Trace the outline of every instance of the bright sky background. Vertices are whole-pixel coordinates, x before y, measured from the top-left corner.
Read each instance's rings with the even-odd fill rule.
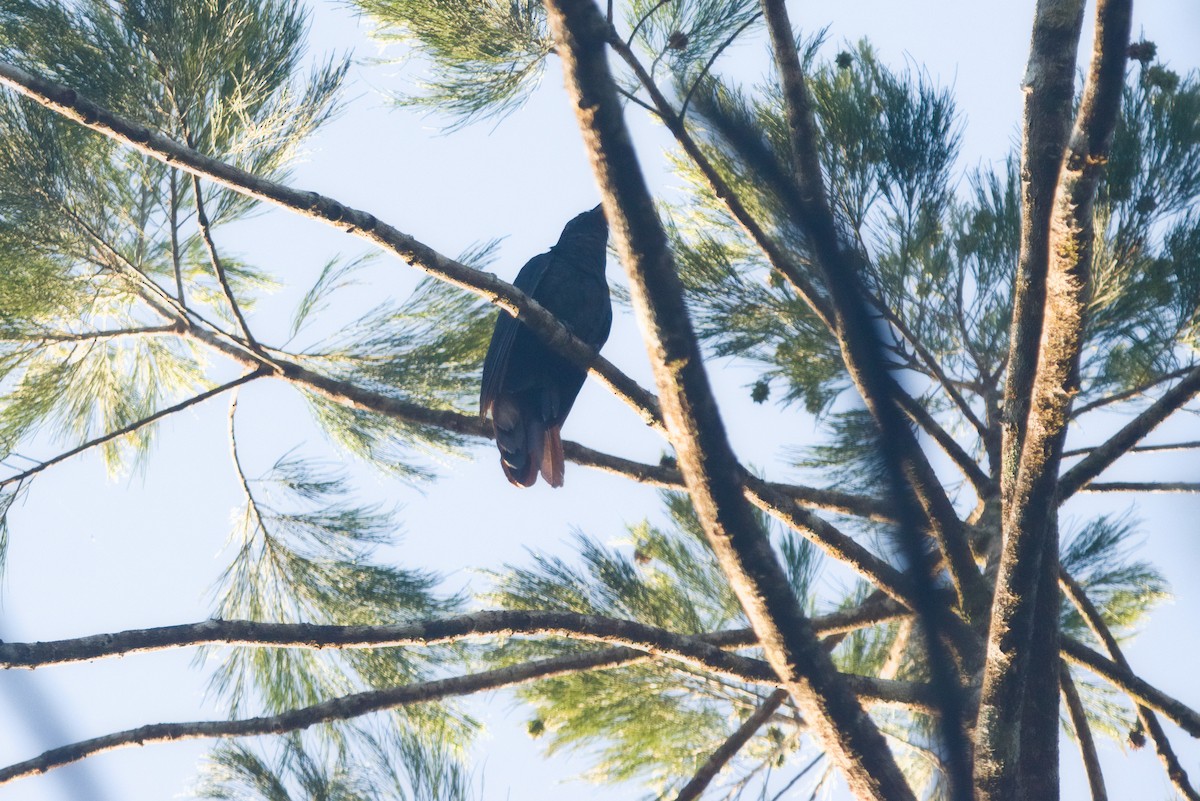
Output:
[[[240,503],[225,438],[227,399],[216,399],[163,423],[147,470],[114,480],[106,477],[98,457],[83,456],[47,472],[12,517],[13,537],[2,600],[0,635],[4,640],[41,640],[201,620],[211,612],[210,588],[229,558],[225,542],[233,509]],[[316,137],[290,182],[373,213],[450,256],[479,241],[506,235],[495,271],[510,281],[526,258],[552,245],[565,221],[598,199],[555,59],[551,60],[540,91],[512,118],[443,135],[436,120],[389,107],[384,94],[419,79],[420,63],[380,64],[371,59],[402,54],[378,49],[344,5],[324,2],[314,8],[313,52],[355,50],[347,112]],[[415,489],[355,467],[365,497],[401,504],[405,538],[389,559],[446,572],[450,588],[487,586],[477,569],[526,561],[526,548],[569,554],[572,525],[610,542],[660,508],[654,491],[569,464],[563,490],[516,491],[504,481],[491,446],[476,449],[477,460],[446,462],[441,482]],[[1016,139],[1032,3],[844,1],[792,5],[793,21],[811,31],[828,24],[829,53],[866,35],[890,66],[921,65],[938,85],[953,86],[966,125],[961,167],[1000,162]],[[217,713],[204,703],[205,672],[191,667],[193,653],[182,651],[0,675],[0,763],[9,764],[61,744],[146,723],[212,718]],[[1138,497],[1146,555],[1167,575],[1178,600],[1159,609],[1127,655],[1143,676],[1196,707],[1200,698],[1194,679],[1200,599],[1196,496]],[[217,232],[217,243],[279,276],[287,288],[267,300],[251,319],[258,338],[274,345],[286,339],[291,310],[329,257],[366,252],[361,242],[279,210]],[[0,801],[149,801],[182,795],[210,743],[185,743],[119,751],[0,789]],[[494,694],[472,707],[489,727],[478,748],[477,768],[485,799],[626,799],[640,795],[634,788],[602,789],[559,782],[586,767],[586,761],[559,755],[547,761],[523,732],[526,715],[505,695]],[[241,393],[237,428],[248,473],[260,474],[290,448],[336,461],[293,390],[259,382]],[[748,368],[711,363],[734,446],[743,460],[788,476],[780,461],[784,446],[801,444],[810,431],[805,418],[747,402]],[[623,405],[589,383],[567,425],[567,437],[632,458],[655,461],[663,446]],[[1161,58],[1181,73],[1196,67],[1200,43],[1200,5],[1193,0],[1152,0],[1135,8],[1135,31],[1158,43]],[[1101,746],[1111,798],[1171,798],[1171,789],[1150,748],[1124,758],[1108,741]],[[349,292],[319,324],[332,330],[383,297],[404,298],[420,274],[394,260],[383,259],[365,277],[370,286]],[[605,354],[645,386],[653,386],[634,321],[627,311],[619,314]],[[1145,465],[1165,480],[1200,480],[1194,455],[1174,458],[1131,457],[1105,476],[1147,479]],[[676,182],[663,168],[664,138],[636,108],[629,114],[655,191],[669,193]],[[753,81],[765,69],[765,49],[756,42],[732,47],[718,68]],[[1067,505],[1066,521],[1135,505],[1133,497],[1081,496]],[[1086,797],[1074,744],[1063,738],[1064,799]],[[1200,747],[1168,724],[1186,768],[1200,781]],[[1200,427],[1192,416],[1152,435],[1153,442],[1196,437]],[[1069,447],[1101,441],[1111,420],[1071,431]],[[618,265],[610,264],[610,280],[624,283]]]

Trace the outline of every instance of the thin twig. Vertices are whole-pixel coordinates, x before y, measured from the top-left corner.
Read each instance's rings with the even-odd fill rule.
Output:
[[[709,58],[685,95],[678,114],[680,119],[685,119],[690,99],[697,88],[721,54],[747,29],[761,17],[761,11],[752,15],[720,44]]]
[[[788,697],[787,691],[779,689],[766,698],[761,704],[709,757],[677,795],[675,801],[696,801],[720,771],[754,735]]]
[[[209,221],[205,210],[199,178],[196,174],[192,174],[192,185],[197,214],[197,224],[205,244],[211,265],[225,297],[244,337],[250,348],[265,358],[265,353],[251,332],[238,304],[213,240]]]
[[[18,474],[0,480],[0,488],[23,481],[52,466],[90,449],[127,435],[170,415],[195,405],[243,384],[264,376],[268,372],[261,368],[252,372],[244,374],[238,378],[174,405],[158,411],[142,419],[93,439],[43,462]]]

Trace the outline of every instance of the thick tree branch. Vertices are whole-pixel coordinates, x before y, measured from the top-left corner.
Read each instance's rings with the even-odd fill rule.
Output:
[[[532,329],[547,345],[579,365],[588,367],[606,387],[637,411],[644,421],[657,427],[660,415],[656,399],[574,335],[556,318],[528,296],[497,277],[456,262],[371,215],[314,192],[301,191],[256,176],[184,146],[158,132],[109,111],[80,96],[74,90],[33,75],[11,64],[0,63],[0,83],[61,115],[123,143],[151,157],[249,197],[274,204],[365,239],[427,273],[490,301]]]
[[[126,747],[181,740],[241,737],[280,734],[306,729],[317,724],[348,720],[374,712],[501,688],[585,670],[617,666],[642,655],[628,649],[606,649],[602,651],[536,661],[480,673],[344,696],[279,715],[237,720],[152,724],[83,741],[47,751],[35,758],[0,769],[0,785],[66,765],[96,754]]]
[[[370,648],[410,645],[431,645],[474,637],[501,636],[559,636],[596,642],[625,644],[649,652],[662,652],[672,643],[688,649],[697,642],[707,646],[696,654],[712,654],[706,647],[735,648],[753,647],[758,641],[751,629],[735,629],[699,635],[680,635],[655,627],[617,619],[571,613],[543,611],[492,610],[410,624],[366,626],[267,623],[251,621],[220,620],[86,636],[72,639],[34,643],[0,642],[0,669],[29,669],[178,648],[205,645],[327,649]],[[875,598],[852,608],[812,618],[813,629],[821,636],[838,640],[846,633],[909,615],[907,609],[885,599]]]
[[[1094,739],[1084,706],[1066,664],[1060,663],[1060,678],[1061,688],[1080,750],[1093,801],[1104,801],[1108,799],[1101,767]]]
[[[1057,604],[1039,599],[1039,587],[1052,591],[1057,550],[1056,499],[1058,471],[1072,400],[1079,388],[1079,358],[1085,332],[1085,314],[1089,300],[1094,229],[1093,204],[1102,167],[1106,162],[1119,112],[1130,27],[1131,0],[1099,0],[1096,13],[1096,33],[1091,66],[1059,180],[1051,216],[1042,320],[1016,475],[1002,494],[1005,501],[1002,547],[988,638],[988,663],[984,672],[976,734],[975,780],[980,801],[1006,801],[1017,797],[1021,780],[1019,752],[1023,715],[1035,709],[1041,717],[1030,724],[1039,731],[1055,725],[1057,706],[1025,704],[1030,689],[1044,685],[1030,681],[1031,652],[1057,627]],[[1072,9],[1039,6],[1039,21],[1045,13],[1071,15]],[[1031,68],[1040,56],[1035,22],[1035,50],[1031,57]],[[1014,362],[1008,381],[1022,383]],[[1029,333],[1019,324],[1013,335],[1023,340]],[[1026,358],[1015,343],[1009,358]]]
[[[1103,645],[1113,662],[1123,670],[1132,673],[1132,669],[1125,657],[1115,637],[1104,621],[1100,612],[1091,601],[1083,587],[1064,570],[1059,569],[1058,580],[1063,592],[1079,612],[1093,634]],[[1135,704],[1138,720],[1154,742],[1156,750],[1170,779],[1182,795],[1190,801],[1200,801],[1200,795],[1191,785],[1186,772],[1172,748],[1166,734],[1154,713],[1140,704]]]
[[[1046,279],[1050,256],[1050,225],[1061,166],[1070,130],[1077,54],[1084,13],[1084,0],[1037,0],[1029,58],[1023,85],[1025,96],[1021,165],[1021,242],[1013,288],[1013,308],[1009,342],[1008,373],[1003,399],[1001,489],[1006,504],[1017,476],[1025,425],[1029,410],[1045,305]]]
[[[629,278],[634,302],[650,354],[668,433],[699,518],[721,566],[750,619],[769,662],[857,792],[865,798],[901,800],[913,797],[883,738],[832,664],[790,589],[777,558],[743,496],[740,466],[734,457],[712,395],[669,250],[628,133],[605,57],[609,27],[590,0],[546,0],[548,17],[595,174],[600,185],[606,214]]]
[[[720,771],[754,735],[774,713],[788,696],[787,691],[780,689],[771,694],[729,737],[719,748],[715,750],[677,795],[675,801],[696,801]]]
[[[898,534],[903,551],[909,563],[917,614],[923,628],[933,682],[941,691],[941,730],[951,797],[965,799],[969,797],[970,760],[963,722],[965,703],[957,671],[941,637],[947,633],[951,613],[935,592],[934,562],[926,551],[922,529],[922,511],[942,553],[961,607],[968,616],[984,607],[986,589],[958,517],[895,400],[897,388],[885,362],[863,295],[857,254],[843,245],[826,193],[817,150],[816,125],[784,0],[761,0],[782,88],[797,191],[791,203],[797,223],[804,229],[828,287],[835,318],[835,331],[847,370],[879,428],[893,496],[899,512]]]
[[[19,473],[0,480],[0,488],[23,481],[52,466],[90,449],[127,435],[166,417],[207,400],[265,375],[267,371],[261,368],[245,374],[234,380],[221,385],[169,407],[160,410],[142,419],[93,439]]]
[[[1104,443],[1092,449],[1090,454],[1063,474],[1059,480],[1059,499],[1065,500],[1089,483],[1174,412],[1181,408],[1200,392],[1200,367],[1194,367],[1184,378]]]

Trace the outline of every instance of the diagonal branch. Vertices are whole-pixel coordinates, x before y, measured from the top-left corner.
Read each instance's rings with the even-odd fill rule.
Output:
[[[1108,797],[1097,750],[1085,709],[1069,670],[1065,663],[1060,663],[1060,686],[1079,746],[1093,801],[1107,801]]]
[[[127,435],[170,415],[200,403],[265,375],[267,370],[257,369],[238,378],[174,405],[160,410],[142,419],[93,439],[19,473],[0,480],[0,488],[16,483],[20,483],[52,466],[90,449]]]
[[[1058,577],[1060,587],[1079,612],[1093,634],[1104,646],[1113,662],[1122,669],[1133,673],[1116,639],[1082,586],[1064,570],[1060,569]],[[1186,772],[1173,750],[1162,726],[1152,711],[1137,703],[1136,713],[1142,727],[1152,737],[1157,752],[1171,781],[1183,796],[1191,801],[1200,801],[1200,795],[1191,785]]]
[[[779,707],[788,696],[787,691],[780,689],[771,694],[730,736],[719,748],[715,750],[677,795],[674,801],[696,801],[720,771],[754,735]]]
[[[42,773],[108,751],[153,743],[200,739],[243,737],[286,733],[305,729],[318,724],[348,720],[374,712],[501,688],[580,671],[621,665],[642,654],[628,649],[606,649],[602,651],[536,661],[479,673],[345,696],[279,715],[237,720],[153,724],[86,740],[44,752],[37,757],[0,769],[0,785],[25,777]]]
[[[816,122],[784,0],[761,0],[783,93],[785,114],[797,187],[789,199],[797,223],[803,228],[828,287],[835,318],[835,331],[845,366],[878,427],[885,445],[881,450],[888,469],[892,496],[900,514],[897,530],[915,590],[916,612],[923,628],[933,684],[941,689],[941,730],[951,797],[964,799],[970,797],[970,757],[963,727],[966,705],[957,670],[943,641],[952,614],[935,591],[934,561],[926,550],[923,524],[926,519],[943,556],[961,608],[970,616],[986,603],[986,589],[958,517],[895,400],[897,386],[887,367],[862,291],[859,256],[844,244],[827,197],[817,147]]]
[[[1159,385],[1187,375],[1196,369],[1194,364],[1168,372],[1159,376],[1137,387],[1103,397],[1077,407],[1073,408],[1072,413],[1073,419],[1087,412],[1142,395]]]
[[[213,240],[209,220],[205,211],[200,180],[196,174],[192,174],[192,185],[197,214],[197,223],[209,257],[210,263],[228,304],[248,345],[261,356],[265,356],[263,350],[252,334],[236,299]],[[182,289],[179,290],[182,298]]]
[[[37,757],[0,769],[0,785],[66,765],[93,755],[121,748],[159,742],[281,734],[305,729],[317,724],[348,720],[375,712],[481,692],[584,671],[622,666],[649,658],[644,652],[622,646],[528,662],[484,672],[348,695],[277,715],[239,720],[152,724],[83,741],[47,751]],[[869,700],[927,709],[929,692],[919,686],[847,675],[847,683]],[[773,677],[770,669],[763,665],[763,678]]]
[[[158,160],[252,198],[274,204],[365,239],[431,275],[473,293],[494,304],[533,330],[547,345],[576,364],[588,367],[606,387],[632,407],[646,423],[658,427],[660,416],[656,399],[575,335],[542,306],[500,278],[454,261],[371,215],[314,192],[302,191],[262,178],[184,146],[162,134],[98,106],[67,87],[33,75],[13,65],[0,62],[0,85],[5,85],[45,107]]]
[[[1200,393],[1200,367],[1195,367],[1178,383],[1105,442],[1091,450],[1090,454],[1064,473],[1059,480],[1059,498],[1064,501],[1095,478],[1174,412],[1181,408]]]
[[[1128,669],[1124,668],[1071,637],[1063,637],[1061,644],[1062,656],[1071,663],[1086,668],[1107,681],[1140,704],[1162,714],[1194,738],[1200,739],[1200,713],[1145,681]]]
[[[1091,266],[1094,235],[1093,204],[1103,166],[1106,162],[1119,113],[1130,28],[1131,0],[1099,0],[1096,10],[1096,33],[1088,77],[1058,182],[1051,217],[1044,300],[1033,379],[1026,397],[1028,410],[1014,478],[1002,469],[1004,510],[1002,547],[988,637],[989,661],[983,676],[976,739],[975,777],[981,801],[1006,801],[1016,796],[1020,781],[1044,783],[1048,776],[1022,777],[1027,769],[1015,758],[1020,748],[1020,731],[1028,725],[1045,732],[1057,724],[1057,705],[1026,704],[1030,689],[1045,684],[1030,681],[1031,654],[1053,631],[1038,633],[1039,626],[1056,627],[1058,603],[1039,597],[1039,590],[1053,592],[1057,549],[1056,499],[1059,467],[1072,401],[1079,390],[1079,361],[1085,333],[1085,317],[1091,290]],[[1057,781],[1057,755],[1043,754],[1038,766]],[[1039,721],[1022,721],[1022,716],[1031,711],[1039,714]],[[1015,364],[1009,381],[1022,385]],[[1050,9],[1039,5],[1039,19]],[[1028,333],[1018,326],[1018,340]],[[1031,62],[1040,56],[1035,47]]]
[[[913,796],[879,732],[823,650],[791,589],[773,548],[756,523],[743,494],[740,469],[726,437],[687,312],[682,288],[628,133],[606,59],[605,44],[610,28],[590,0],[546,0],[547,14],[566,79],[623,265],[626,269],[660,395],[666,427],[704,532],[759,638],[768,661],[861,797],[902,801]]]

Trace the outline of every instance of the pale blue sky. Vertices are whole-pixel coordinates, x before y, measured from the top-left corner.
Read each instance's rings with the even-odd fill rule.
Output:
[[[47,472],[15,514],[0,633],[5,640],[47,639],[204,619],[212,608],[207,592],[226,562],[225,540],[238,497],[225,442],[226,401],[219,398],[164,423],[146,473],[110,481],[97,458],[86,455]],[[551,245],[566,219],[597,202],[557,61],[551,60],[540,89],[523,109],[499,124],[485,122],[453,134],[440,134],[437,121],[388,107],[383,93],[412,84],[420,63],[371,64],[380,52],[342,4],[317,3],[314,12],[313,51],[355,49],[347,112],[315,138],[291,182],[369,211],[450,256],[481,240],[507,235],[494,270],[510,280],[527,257]],[[396,562],[446,571],[450,587],[482,588],[486,581],[471,569],[524,561],[527,547],[567,554],[573,523],[602,539],[619,540],[626,525],[659,513],[654,491],[568,464],[565,489],[517,491],[504,482],[491,446],[477,448],[475,461],[449,461],[441,481],[418,492],[387,477],[355,469],[364,496],[403,504],[404,544],[393,552]],[[829,49],[868,36],[886,64],[921,64],[938,84],[953,86],[966,125],[961,167],[1002,161],[1016,135],[1032,3],[848,1],[791,5],[794,22],[812,29],[829,24]],[[19,696],[24,703],[5,712],[0,761],[6,764],[63,743],[149,722],[208,718],[221,713],[203,702],[205,672],[191,667],[191,652],[172,652],[0,676],[0,710]],[[1147,679],[1200,706],[1193,675],[1200,601],[1196,497],[1137,498],[1147,554],[1168,576],[1179,600],[1157,611],[1143,636],[1129,648],[1129,658]],[[0,801],[149,801],[181,795],[209,743],[188,743],[124,750],[0,789]],[[264,303],[252,319],[260,340],[285,340],[290,310],[330,255],[364,253],[362,242],[275,210],[218,233],[218,242],[280,276],[287,288]],[[487,799],[629,799],[636,788],[599,789],[561,782],[587,762],[558,756],[547,762],[522,731],[526,715],[504,694],[493,694],[474,707],[490,729],[479,744],[478,766]],[[291,447],[335,459],[292,390],[264,383],[241,393],[238,426],[248,471],[259,473]],[[781,446],[804,440],[806,420],[751,405],[744,396],[752,372],[720,362],[711,365],[735,448],[744,462],[780,469]],[[622,455],[654,461],[663,446],[625,407],[589,383],[567,425],[567,436]],[[1195,68],[1200,47],[1200,5],[1193,0],[1155,0],[1138,6],[1134,28],[1158,43],[1161,56],[1179,71]],[[1112,798],[1170,798],[1172,793],[1150,749],[1124,757],[1107,743],[1102,752]],[[652,384],[632,317],[620,313],[605,355],[647,387]],[[403,298],[420,274],[385,258],[369,272],[370,287],[350,296],[363,308],[383,296]],[[656,191],[669,192],[675,183],[661,159],[667,140],[636,109],[629,115]],[[733,46],[719,66],[753,81],[766,68],[761,45]],[[1082,496],[1067,507],[1066,518],[1131,507],[1134,498]],[[1074,745],[1063,739],[1064,799],[1085,797]],[[1193,456],[1154,463],[1176,480],[1200,480]],[[1200,747],[1169,726],[1187,768],[1200,780]],[[1187,417],[1154,439],[1195,438],[1200,426]],[[1097,442],[1104,430],[1071,431],[1075,445]],[[1137,477],[1140,463],[1131,461],[1111,473]],[[610,279],[623,283],[618,265],[610,264]],[[336,308],[322,325],[340,325]]]

